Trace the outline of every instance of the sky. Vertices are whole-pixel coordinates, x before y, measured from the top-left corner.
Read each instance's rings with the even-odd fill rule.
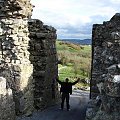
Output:
[[[60,39],[91,39],[92,35],[92,28],[93,24],[102,24],[104,20],[105,21],[109,21],[114,14],[115,16],[115,13],[120,13],[120,0],[31,0],[31,3],[35,6],[33,9],[32,18],[36,19],[40,19],[43,23],[47,25],[52,26],[57,29],[57,38]]]

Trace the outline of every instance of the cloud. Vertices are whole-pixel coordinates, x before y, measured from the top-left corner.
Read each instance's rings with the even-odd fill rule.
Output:
[[[32,4],[36,6],[35,7],[33,10],[33,14],[32,18],[36,18],[41,20],[46,24],[51,25],[57,29],[58,38],[59,37],[71,37],[82,38],[91,37],[91,29],[93,24],[96,23],[102,23],[102,22],[110,19],[114,14],[118,12],[120,3],[120,0],[107,0],[109,1],[103,0],[62,0],[32,0]]]
[[[75,38],[82,39],[87,38],[91,38],[91,35],[92,29],[91,25],[85,24],[87,25],[81,26],[67,26],[63,28],[58,28],[57,32],[58,34],[58,38]]]
[[[120,4],[120,0],[109,0],[114,4]]]

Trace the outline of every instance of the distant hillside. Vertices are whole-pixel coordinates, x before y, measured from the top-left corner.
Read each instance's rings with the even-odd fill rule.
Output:
[[[60,40],[65,41],[77,44],[84,45],[91,45],[92,43],[91,39],[82,39],[84,40],[76,39],[62,39]]]

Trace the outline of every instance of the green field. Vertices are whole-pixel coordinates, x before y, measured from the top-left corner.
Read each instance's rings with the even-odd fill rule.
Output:
[[[62,81],[67,77],[71,79],[72,80],[76,77],[80,77],[82,79],[88,79],[90,78],[91,66],[91,46],[89,45],[80,45],[66,42],[60,41],[57,40],[56,43],[58,58],[59,62],[58,66],[59,70],[59,77],[61,81],[62,79]]]

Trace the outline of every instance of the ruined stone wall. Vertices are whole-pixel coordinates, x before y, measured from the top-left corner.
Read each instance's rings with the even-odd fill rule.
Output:
[[[0,0],[0,79],[0,94],[0,120],[15,120],[15,114],[19,115],[23,114],[30,115],[34,109],[34,108],[39,109],[43,109],[50,105],[55,104],[56,100],[58,97],[57,84],[55,80],[58,74],[57,61],[57,56],[55,44],[56,38],[57,38],[56,31],[53,27],[45,25],[39,20],[31,20],[32,10],[32,5],[30,4],[30,0]]]
[[[10,88],[6,89],[6,79],[2,77],[0,77],[0,120],[14,120],[15,118],[15,102],[14,104],[13,99],[12,90]]]
[[[33,109],[35,108],[39,109],[43,109],[52,104],[55,104],[57,97],[58,97],[57,84],[55,80],[58,74],[57,57],[55,43],[57,35],[56,36],[56,31],[53,27],[45,25],[39,20],[31,20],[32,10],[32,5],[30,4],[30,0],[0,0],[0,77],[2,80],[0,78],[0,105],[1,103],[0,110],[0,120],[15,120],[15,114],[18,115],[24,114],[28,115],[32,114]]]
[[[30,55],[30,59],[34,67],[33,72],[33,76],[35,84],[34,95],[34,102],[35,108],[39,109],[43,109],[50,105],[54,103],[55,104],[57,97],[57,85],[55,80],[58,74],[57,58],[56,47],[55,42],[57,37],[56,33],[56,29],[50,26],[45,25],[39,20],[30,20],[29,23],[29,28],[30,34],[29,36],[31,40],[30,41],[30,48],[29,50],[31,54]]]
[[[29,0],[0,0],[0,77],[3,77],[7,82],[7,89],[11,88],[12,89],[13,99],[15,103],[15,111],[17,115],[23,113],[30,114],[33,108],[33,92],[32,77],[33,67],[29,60],[29,53],[27,49],[28,49],[29,40],[30,40],[28,36],[29,35],[28,26],[28,18],[30,18],[32,9],[32,5],[31,5]],[[7,112],[3,114],[8,114],[9,112],[4,111]],[[8,102],[8,104],[12,104],[10,103]]]
[[[120,120],[120,14],[118,13],[112,17],[110,21],[104,22],[100,25],[97,24],[93,25],[93,37],[92,35],[93,44],[92,42],[93,48],[93,56],[92,71],[91,90],[91,96],[92,100],[90,101],[88,110],[87,111],[87,115],[86,120],[107,120],[105,119],[114,120]]]

